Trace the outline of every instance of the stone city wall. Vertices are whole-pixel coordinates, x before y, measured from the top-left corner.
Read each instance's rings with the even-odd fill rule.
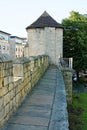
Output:
[[[25,58],[24,57],[19,59],[18,61],[18,59],[13,62],[7,57],[5,55],[4,59],[3,57],[4,56],[0,57],[0,127],[7,121],[12,114],[17,108],[21,103],[30,91],[38,81],[43,74],[47,68],[49,64],[48,61],[48,56],[41,56]]]
[[[72,69],[66,68],[62,68],[64,69],[61,69],[63,76],[65,87],[66,90],[66,94],[67,102],[70,103],[72,102]]]

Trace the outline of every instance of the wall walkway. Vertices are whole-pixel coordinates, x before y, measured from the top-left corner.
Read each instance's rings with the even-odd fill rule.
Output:
[[[56,66],[50,66],[43,76],[39,81],[38,84],[34,87],[30,93],[21,105],[9,120],[7,124],[1,129],[4,130],[68,130],[68,121],[67,106],[66,99],[65,88],[61,73]]]

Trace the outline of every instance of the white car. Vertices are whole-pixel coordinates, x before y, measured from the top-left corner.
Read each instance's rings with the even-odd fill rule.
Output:
[[[77,75],[74,73],[72,77],[73,81],[77,81]]]

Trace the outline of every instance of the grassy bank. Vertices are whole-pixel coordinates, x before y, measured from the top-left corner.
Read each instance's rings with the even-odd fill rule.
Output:
[[[73,94],[73,99],[72,104],[68,105],[69,119],[70,126],[70,130],[87,130],[87,92],[83,92],[81,93],[77,93]]]

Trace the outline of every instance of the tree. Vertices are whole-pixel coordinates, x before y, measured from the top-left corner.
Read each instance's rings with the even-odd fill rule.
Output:
[[[63,49],[63,57],[68,57],[66,58],[73,57],[73,68],[76,70],[78,78],[79,78],[79,71],[81,70],[85,70],[87,67],[87,17],[84,15],[78,13],[78,12],[73,11],[70,13],[70,17],[68,18],[66,18],[62,20],[62,24],[64,27],[64,34]]]

